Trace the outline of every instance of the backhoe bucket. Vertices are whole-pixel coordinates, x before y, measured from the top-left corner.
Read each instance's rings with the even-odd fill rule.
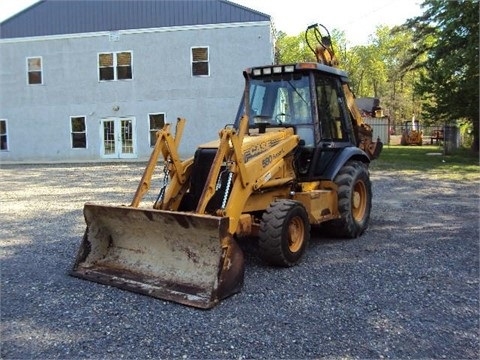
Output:
[[[102,206],[86,203],[84,207],[84,212],[87,228],[71,274],[73,276],[128,290],[150,296],[204,309],[211,308],[222,299],[241,290],[244,275],[243,254],[237,243],[228,232],[229,218],[223,217],[129,207]]]

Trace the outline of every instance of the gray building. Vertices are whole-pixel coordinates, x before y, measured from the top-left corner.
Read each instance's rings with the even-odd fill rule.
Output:
[[[243,70],[250,66],[273,63],[274,43],[270,16],[225,0],[158,0],[154,1],[104,0],[93,1],[65,0],[45,0],[0,23],[0,162],[94,161],[120,159],[147,160],[155,139],[155,132],[166,123],[175,123],[178,116],[188,119],[180,148],[181,156],[191,156],[197,145],[216,138],[220,128],[234,121],[243,89]]]

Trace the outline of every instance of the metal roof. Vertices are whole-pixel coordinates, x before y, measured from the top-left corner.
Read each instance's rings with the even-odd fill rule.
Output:
[[[226,23],[247,22],[270,21],[270,16],[226,0],[99,0],[95,1],[75,0],[42,0],[14,16],[0,23],[0,38],[13,38],[69,34],[137,29]]]

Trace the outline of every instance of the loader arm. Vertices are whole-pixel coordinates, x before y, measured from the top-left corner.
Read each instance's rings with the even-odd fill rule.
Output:
[[[287,194],[291,183],[295,180],[295,175],[292,168],[286,159],[298,145],[299,141],[299,137],[295,135],[292,128],[280,130],[285,133],[284,140],[257,156],[249,160],[245,165],[245,169],[246,179],[234,180],[242,176],[242,172],[237,172],[235,168],[235,163],[232,163],[230,170],[233,174],[234,179],[232,189],[225,208],[226,209],[222,209],[222,214],[230,219],[229,230],[231,234],[236,233],[241,216],[246,207],[247,202],[251,199],[251,195],[255,192],[260,192],[273,187],[278,188],[285,186],[284,194]],[[257,210],[264,210],[263,204],[259,203]],[[255,207],[254,203],[251,207]]]
[[[141,179],[131,204],[130,207],[138,207],[142,199],[149,190],[152,177],[160,155],[162,153],[165,164],[168,168],[168,174],[171,182],[170,191],[170,199],[173,193],[178,193],[179,191],[186,182],[188,175],[189,164],[192,164],[189,160],[182,162],[178,154],[178,149],[185,124],[185,119],[178,117],[176,125],[175,138],[170,131],[170,124],[166,124],[161,130],[157,131],[156,136],[157,137],[155,145]],[[157,203],[153,207],[158,208]]]
[[[240,174],[240,179],[244,187],[247,186],[247,175],[243,159],[242,145],[244,135],[248,126],[248,117],[243,116],[240,122],[240,125],[238,131],[231,128],[221,130],[219,134],[220,138],[220,142],[203,191],[197,206],[196,212],[200,214],[204,213],[209,202],[215,193],[215,186],[220,173],[221,168],[224,162],[228,165],[236,164],[236,170],[230,169],[231,172],[238,173]]]
[[[293,170],[289,172],[284,169],[292,167],[286,164],[285,157],[295,149],[299,142],[299,137],[295,135],[292,128],[283,129],[273,133],[275,138],[266,150],[251,158],[245,164],[244,155],[244,136],[248,127],[248,117],[244,116],[240,121],[238,129],[222,129],[219,134],[220,138],[219,145],[195,212],[199,214],[205,214],[208,204],[216,192],[221,171],[228,171],[228,183],[224,190],[222,205],[215,212],[216,216],[229,218],[229,227],[228,232],[233,235],[236,231],[243,211],[252,193],[269,187],[285,185],[292,182],[295,176]]]

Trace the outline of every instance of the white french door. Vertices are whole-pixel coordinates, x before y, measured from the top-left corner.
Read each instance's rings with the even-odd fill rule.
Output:
[[[121,118],[105,118],[101,120],[101,129],[100,127],[102,144],[101,145],[101,156],[104,158],[137,158],[136,149],[135,118],[131,117]]]

